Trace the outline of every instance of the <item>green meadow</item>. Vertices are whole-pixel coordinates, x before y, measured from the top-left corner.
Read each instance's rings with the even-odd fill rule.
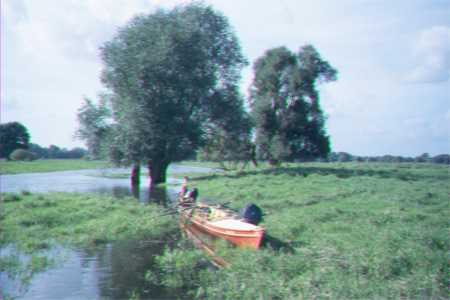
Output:
[[[197,271],[203,256],[196,251],[187,252],[182,250],[168,251],[160,259],[159,270],[151,270],[148,274],[149,280],[158,281],[169,286],[186,289],[193,297],[212,299],[443,299],[448,297],[449,262],[448,258],[449,242],[449,167],[423,164],[316,164],[291,164],[278,168],[265,168],[192,178],[191,183],[199,188],[201,196],[220,202],[229,202],[231,207],[238,210],[251,202],[260,206],[265,212],[264,223],[268,236],[264,247],[258,251],[248,251],[233,249],[220,249],[221,254],[232,263],[231,267],[219,270],[211,275],[209,270]]]
[[[40,159],[33,161],[12,161],[0,160],[0,174],[10,174],[31,173],[48,172],[61,171],[74,170],[91,169],[111,167],[111,164],[105,161],[94,161],[78,159]]]

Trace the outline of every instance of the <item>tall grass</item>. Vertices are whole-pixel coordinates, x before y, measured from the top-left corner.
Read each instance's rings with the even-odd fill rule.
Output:
[[[250,202],[257,203],[266,213],[264,224],[269,237],[266,247],[258,251],[227,250],[224,255],[234,263],[230,268],[219,270],[212,275],[210,271],[205,270],[183,275],[191,281],[182,285],[198,298],[219,299],[303,299],[317,298],[340,299],[374,299],[447,298],[449,283],[448,241],[449,223],[449,173],[447,168],[439,166],[411,164],[403,165],[375,164],[292,164],[279,168],[266,168],[195,178],[193,183],[199,188],[201,196],[210,198],[220,202],[228,202],[237,210]],[[164,263],[159,273],[160,277],[171,277],[177,269],[177,259],[161,259]],[[185,268],[180,268],[180,272],[190,272]],[[180,259],[187,256],[177,253]]]
[[[176,225],[173,221],[173,216],[167,215],[163,208],[154,204],[142,206],[134,198],[119,200],[104,196],[61,193],[37,194],[26,193],[21,195],[15,194],[2,194],[1,218],[0,245],[13,244],[24,252],[31,252],[49,247],[54,243],[66,243],[83,246],[91,244],[95,244],[130,238],[139,239],[160,235],[176,229]]]

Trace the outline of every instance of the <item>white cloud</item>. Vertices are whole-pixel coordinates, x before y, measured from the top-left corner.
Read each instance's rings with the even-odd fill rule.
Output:
[[[407,77],[407,81],[416,82],[440,82],[449,80],[450,76],[450,27],[440,26],[434,26],[421,32],[415,42],[413,53],[417,64],[412,71]]]
[[[2,12],[1,10],[2,19],[8,18],[13,23],[21,21],[27,18],[27,12],[24,1],[22,0],[17,0],[13,1],[3,1],[1,5],[2,5]]]

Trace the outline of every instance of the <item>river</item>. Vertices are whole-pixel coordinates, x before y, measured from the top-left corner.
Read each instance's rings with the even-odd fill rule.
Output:
[[[179,238],[179,232],[175,232],[171,235],[155,241],[124,241],[107,244],[88,249],[81,249],[62,247],[50,249],[47,255],[52,258],[57,258],[58,263],[48,270],[34,275],[25,286],[20,279],[12,277],[0,268],[0,299],[2,293],[16,299],[127,299],[137,290],[142,297],[154,299],[183,298],[179,291],[170,291],[161,286],[148,286],[144,279],[145,271],[151,269],[154,257],[162,253],[165,248],[177,245]],[[148,177],[144,175],[140,178],[142,183],[139,193],[134,193],[130,186],[130,180],[126,178],[114,178],[115,175],[130,172],[125,169],[106,169],[7,175],[0,175],[0,191],[17,193],[24,191],[35,193],[58,192],[99,193],[121,198],[133,195],[143,203],[151,201],[165,204],[176,199],[179,188],[179,179],[171,178],[171,174],[182,173],[210,173],[216,170],[206,168],[172,165],[168,169],[168,188],[157,188],[150,193],[148,187]],[[23,262],[31,259],[25,255],[18,253],[10,247],[2,247],[0,251],[0,258],[14,256]]]

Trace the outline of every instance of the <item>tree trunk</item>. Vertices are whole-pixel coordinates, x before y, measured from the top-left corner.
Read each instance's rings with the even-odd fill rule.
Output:
[[[132,193],[135,198],[139,199],[140,187],[140,165],[139,163],[135,163],[132,167],[131,176],[131,185]]]
[[[133,187],[135,186],[139,186],[140,182],[140,165],[139,163],[135,163],[132,168],[131,177],[131,183]]]
[[[254,167],[258,167],[258,165],[256,157],[256,147],[253,143],[251,146],[250,153],[250,157],[252,162],[254,166]]]
[[[131,188],[132,194],[134,198],[139,199],[140,199],[140,185],[138,184],[133,184]]]
[[[151,188],[157,185],[158,184],[167,182],[166,181],[166,172],[169,164],[165,162],[157,161],[153,162],[149,162],[148,164],[148,168],[150,177],[150,186]]]

